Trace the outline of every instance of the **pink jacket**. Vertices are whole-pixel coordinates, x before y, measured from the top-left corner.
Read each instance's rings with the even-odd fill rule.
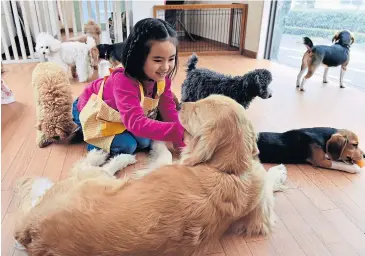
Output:
[[[112,73],[104,84],[103,99],[105,103],[112,108],[120,112],[122,121],[128,131],[136,136],[162,141],[172,141],[176,147],[181,147],[185,146],[183,140],[184,129],[179,121],[171,89],[171,80],[166,78],[165,92],[160,96],[158,108],[164,121],[164,122],[157,121],[146,117],[140,104],[140,92],[138,83],[125,75],[122,68],[120,68]],[[87,86],[79,97],[77,108],[81,111],[93,93],[97,94],[99,90],[103,77],[92,82]],[[146,96],[151,97],[153,92],[154,82],[145,85]]]

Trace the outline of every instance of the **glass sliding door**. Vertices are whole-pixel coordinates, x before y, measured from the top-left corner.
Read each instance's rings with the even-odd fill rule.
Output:
[[[340,30],[345,29],[350,30],[355,36],[355,43],[351,46],[350,55],[350,61],[343,81],[348,85],[351,85],[365,89],[365,0],[281,0],[272,2],[270,22],[271,22],[268,34],[268,42],[266,50],[265,57],[282,64],[295,67],[300,69],[302,57],[306,50],[303,40],[303,36],[308,36],[313,41],[314,45],[332,45],[331,41],[335,33]],[[328,76],[329,80],[338,81],[340,76],[340,67],[329,69]],[[323,66],[318,68],[316,73],[323,74],[324,70]]]

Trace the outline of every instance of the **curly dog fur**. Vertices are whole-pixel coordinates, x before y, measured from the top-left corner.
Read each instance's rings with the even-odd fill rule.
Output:
[[[37,130],[37,143],[39,147],[44,147],[56,141],[64,139],[70,136],[78,126],[73,122],[73,118],[71,112],[73,99],[72,97],[69,79],[61,67],[57,64],[50,62],[45,62],[37,65],[32,74],[32,83],[36,102]]]
[[[195,68],[199,58],[194,54],[190,56],[187,65],[187,76],[182,85],[181,102],[194,102],[200,99],[202,99],[212,94],[221,94],[232,98],[247,109],[252,101],[257,96],[266,99],[272,97],[272,92],[268,87],[272,80],[272,76],[269,70],[263,69],[257,69],[247,73],[242,76],[229,76],[204,68]]]
[[[96,45],[100,44],[100,35],[102,32],[100,25],[98,25],[94,20],[90,20],[85,24],[84,25],[84,31],[83,29],[84,34],[82,35],[76,36],[68,39],[69,42],[79,42],[86,43],[87,41],[87,37],[93,37],[93,38],[95,41]]]
[[[228,97],[215,95],[194,103],[183,103],[179,115],[182,124],[188,133],[187,146],[183,151],[180,163],[162,166],[137,179],[121,180],[115,179],[110,173],[93,169],[76,169],[72,176],[53,185],[30,211],[20,220],[14,231],[14,238],[34,256],[45,255],[91,256],[95,255],[112,256],[116,255],[143,256],[171,255],[175,256],[204,255],[208,244],[217,240],[228,230],[249,235],[269,233],[274,223],[273,215],[274,205],[273,191],[279,190],[286,178],[286,171],[284,166],[273,167],[267,172],[257,159],[256,135],[251,124],[247,118],[243,107]]]

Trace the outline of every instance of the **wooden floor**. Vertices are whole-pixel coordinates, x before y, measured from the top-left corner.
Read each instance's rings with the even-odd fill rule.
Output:
[[[231,236],[224,237],[209,253],[216,256],[279,255],[283,256],[322,255],[350,256],[355,255],[365,255],[365,173],[351,174],[327,170],[315,169],[308,165],[287,165],[289,174],[288,191],[276,194],[276,206],[277,224],[271,236],[250,238]],[[265,100],[256,99],[248,110],[249,116],[258,131],[282,131],[293,128],[317,126],[329,126],[351,129],[360,136],[360,146],[365,147],[365,92],[352,88],[340,89],[338,83],[333,81],[323,86],[320,77],[315,77],[307,82],[307,91],[303,93],[296,90],[295,81],[298,70],[265,61],[259,61],[238,56],[221,56],[211,57],[205,56],[200,58],[198,65],[233,75],[239,75],[255,68],[267,67],[273,74],[273,98]],[[65,177],[71,165],[85,153],[85,145],[55,145],[42,149],[37,148],[35,142],[35,112],[31,82],[31,72],[36,64],[26,64],[22,65],[4,65],[8,71],[3,78],[14,92],[17,102],[10,105],[2,105],[1,137],[2,157],[1,167],[2,189],[1,197],[2,201],[2,256],[22,254],[13,248],[14,242],[12,235],[14,208],[12,204],[14,183],[17,178],[25,174],[43,175],[56,181]],[[182,66],[174,82],[173,90],[179,95],[180,86],[185,76]],[[72,84],[75,97],[79,94],[85,84]],[[180,59],[181,65],[186,62],[186,57]]]

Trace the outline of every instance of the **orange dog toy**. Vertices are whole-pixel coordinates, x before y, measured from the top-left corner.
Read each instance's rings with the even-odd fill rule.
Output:
[[[365,160],[363,159],[355,163],[361,168],[363,168],[365,165]]]

